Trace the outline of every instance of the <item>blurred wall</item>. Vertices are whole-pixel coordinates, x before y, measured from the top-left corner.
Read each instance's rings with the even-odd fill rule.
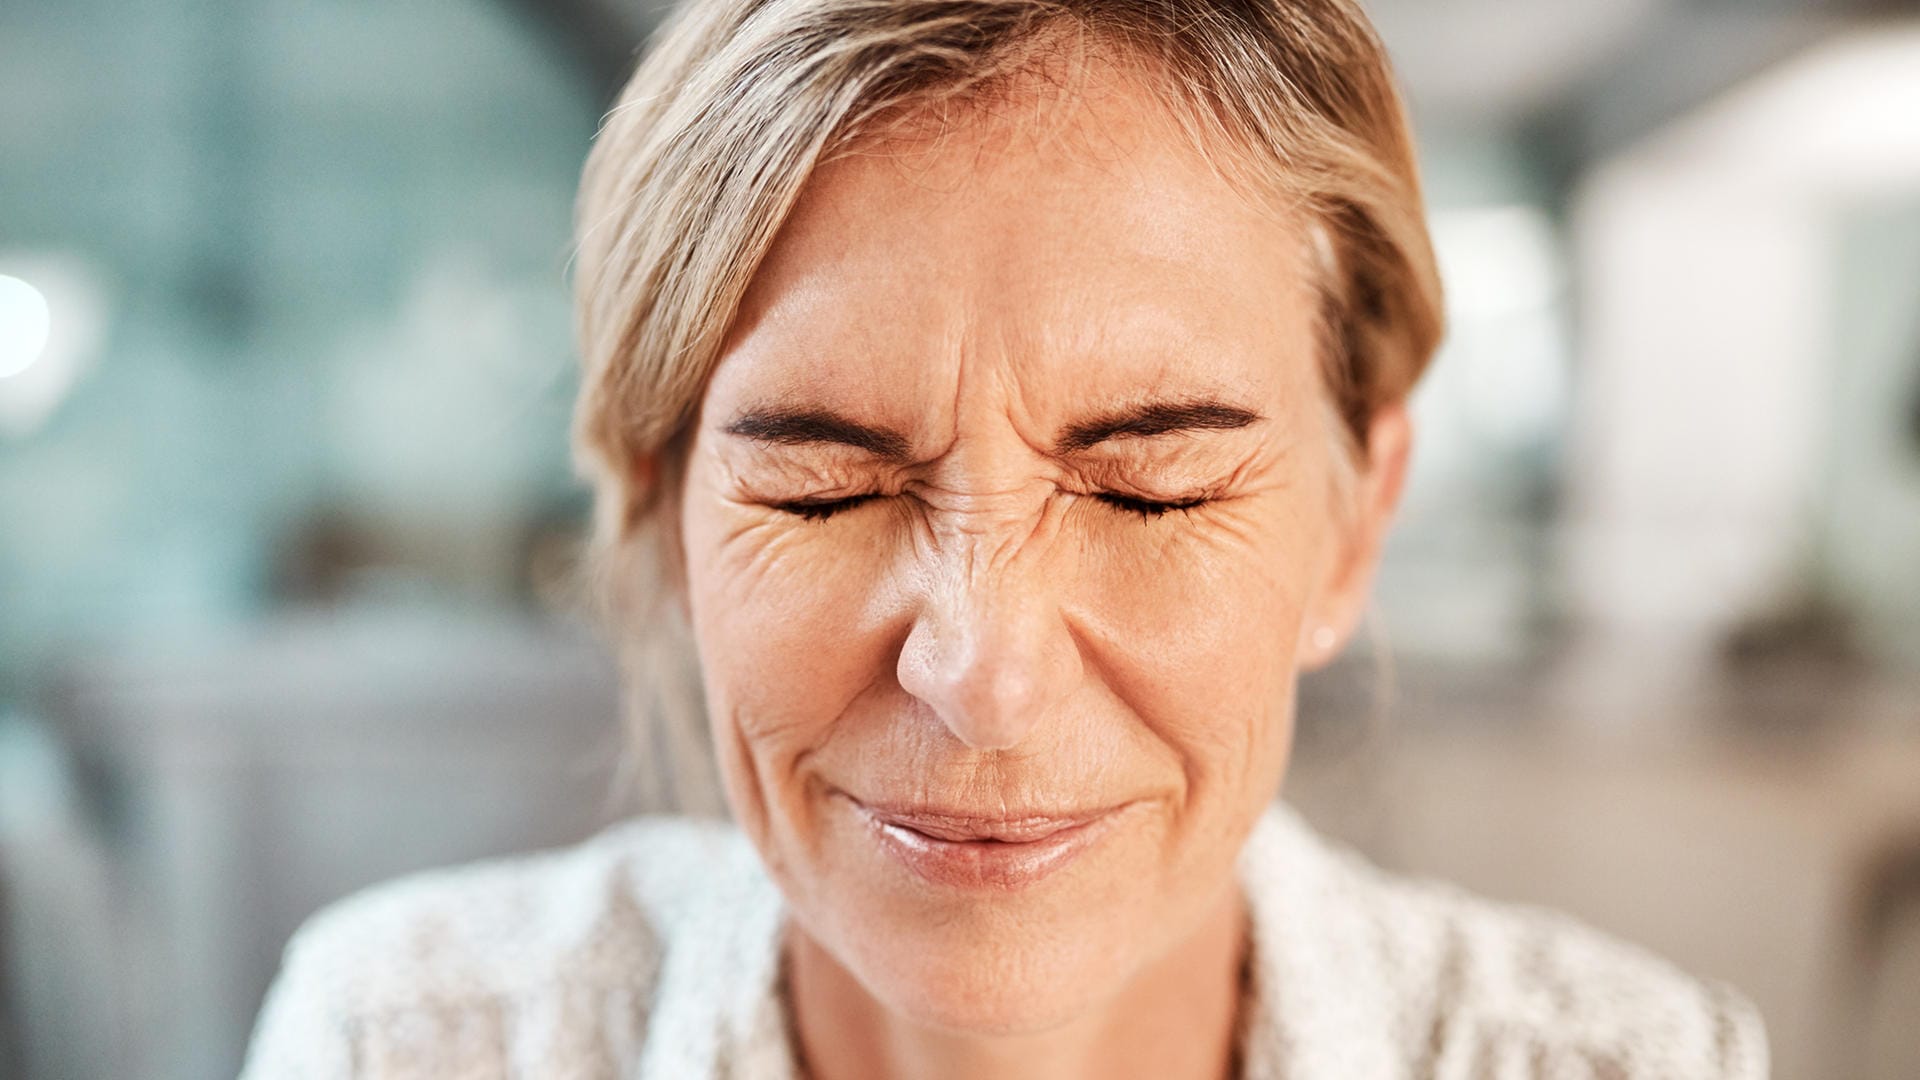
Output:
[[[572,493],[563,434],[572,378],[564,280],[571,190],[598,108],[589,82],[501,5],[469,2],[216,2],[192,4],[74,2],[8,5],[0,18],[0,271],[41,284],[60,314],[46,362],[0,387],[0,689],[17,696],[30,665],[72,640],[176,633],[231,621],[272,604],[302,543],[372,533],[394,562],[425,563],[419,584],[485,592],[507,579],[517,530],[549,501]],[[50,401],[34,391],[63,383]]]
[[[1817,483],[1815,543],[1823,581],[1841,608],[1856,613],[1869,645],[1889,663],[1920,657],[1920,179],[1911,193],[1853,204],[1842,212],[1834,283],[1831,355],[1837,357],[1824,427],[1830,436]]]
[[[600,107],[601,80],[522,8],[465,0],[72,3],[0,5],[0,272],[41,289],[53,312],[51,341],[37,365],[0,380],[0,760],[0,960],[0,1074],[50,1078],[230,1076],[287,932],[323,901],[405,869],[577,838],[612,807],[620,739],[610,675],[596,649],[531,617],[534,564],[578,525],[586,501],[570,476],[566,432],[573,382],[566,276],[572,189]]]

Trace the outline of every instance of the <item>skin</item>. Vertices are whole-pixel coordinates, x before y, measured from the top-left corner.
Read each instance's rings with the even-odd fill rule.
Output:
[[[798,1042],[813,1077],[1220,1077],[1228,1072],[1246,935],[1234,860],[1288,763],[1297,674],[1331,659],[1358,619],[1406,463],[1407,419],[1397,406],[1374,419],[1366,463],[1345,484],[1315,352],[1315,307],[1301,222],[1230,187],[1174,124],[1153,81],[1126,63],[1098,62],[949,118],[940,131],[897,136],[821,167],[756,275],[701,405],[677,510],[686,559],[685,595],[730,805],[792,906],[787,951]],[[1078,860],[1028,888],[980,891],[946,889],[917,878],[877,845],[847,796],[995,814],[1112,809],[1112,826]],[[1224,406],[1199,430],[1121,433],[1086,447],[1062,436],[1153,401]],[[765,419],[777,410],[826,412],[886,435],[860,447],[813,439]],[[1157,514],[1141,501],[1195,504]]]

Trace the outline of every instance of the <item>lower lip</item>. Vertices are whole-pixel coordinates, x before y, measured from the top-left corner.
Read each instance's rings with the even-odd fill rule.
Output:
[[[1065,868],[1086,852],[1110,829],[1116,814],[1111,811],[1096,818],[1067,826],[1036,839],[1016,842],[989,840],[944,840],[886,821],[855,801],[854,805],[879,847],[927,882],[953,889],[1014,891],[1031,887]]]

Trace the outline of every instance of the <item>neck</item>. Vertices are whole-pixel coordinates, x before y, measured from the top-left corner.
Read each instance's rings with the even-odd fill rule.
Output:
[[[1149,1077],[1167,1080],[1220,1080],[1231,1075],[1237,1049],[1237,1026],[1248,937],[1244,901],[1237,886],[1228,892],[1195,932],[1134,974],[1118,992],[1066,1024],[1036,1033],[982,1035],[926,1027],[876,1001],[854,976],[797,925],[790,928],[787,959],[794,1028],[808,1080],[874,1080],[907,1076],[920,1080],[968,1080],[988,1076],[1006,1080]]]

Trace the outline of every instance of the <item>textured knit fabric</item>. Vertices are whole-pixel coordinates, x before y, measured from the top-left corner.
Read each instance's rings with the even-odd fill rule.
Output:
[[[418,875],[353,897],[316,916],[295,938],[256,1028],[244,1080],[488,1080],[492,1079],[798,1080],[781,997],[782,900],[745,839],[729,825],[665,818],[636,820],[568,850]],[[1241,1039],[1244,1074],[1251,1080],[1591,1080],[1765,1077],[1768,1062],[1760,1019],[1733,991],[1692,981],[1661,960],[1548,911],[1490,903],[1444,885],[1394,877],[1318,836],[1289,809],[1279,804],[1263,817],[1243,853],[1239,870],[1252,915],[1252,976]]]

